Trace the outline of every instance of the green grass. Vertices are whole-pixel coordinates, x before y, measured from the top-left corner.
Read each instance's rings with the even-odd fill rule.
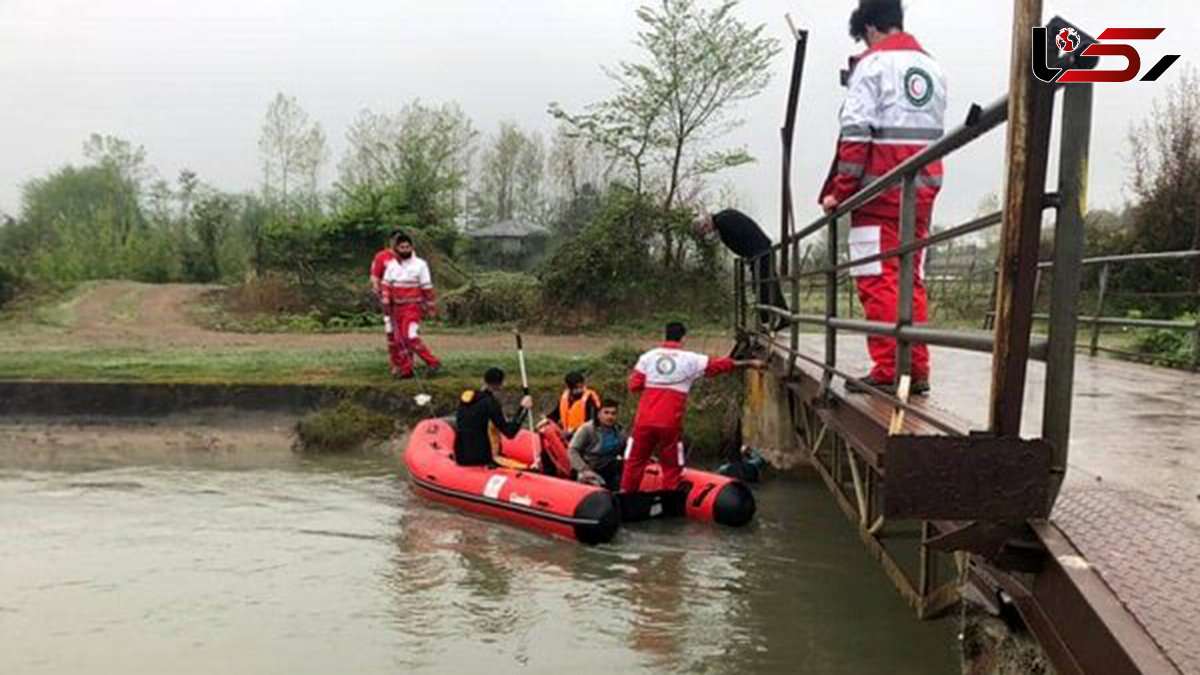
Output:
[[[0,325],[7,329],[14,329],[24,325],[38,325],[59,328],[68,328],[74,324],[76,305],[80,298],[95,287],[99,282],[85,282],[74,286],[58,285],[44,285],[23,291],[0,311]]]
[[[320,351],[252,349],[205,350],[201,349],[66,349],[28,351],[0,351],[0,379],[227,385],[256,384],[310,384],[353,388],[374,386],[407,400],[409,395],[425,392],[434,400],[429,408],[407,410],[409,415],[445,414],[452,411],[462,389],[478,386],[487,367],[499,366],[508,372],[507,388],[510,400],[521,390],[517,357],[511,353],[457,353],[446,356],[443,370],[433,378],[397,382],[388,375],[386,354],[376,348]],[[626,374],[637,356],[636,350],[626,347],[591,356],[535,355],[527,360],[530,383],[539,416],[561,392],[563,374],[572,369],[586,372],[591,386],[622,403],[620,422],[630,424],[636,403],[625,387]],[[739,409],[740,378],[726,378],[699,386],[688,413],[687,434],[699,452],[696,458],[716,459],[715,452],[726,439],[722,428],[727,416]],[[332,414],[309,419],[313,447],[328,450],[357,444],[362,436],[363,419],[374,430],[378,418],[356,415]]]
[[[124,348],[84,349],[71,348],[33,351],[0,351],[0,378],[161,382],[250,383],[387,384],[394,381],[389,377],[386,355],[381,349],[317,350],[277,350],[245,348],[220,350],[186,349],[146,349]],[[516,356],[510,353],[481,353],[454,353],[444,358],[444,369],[433,381],[449,379],[476,381],[489,366],[503,367],[516,383],[519,371]],[[542,355],[528,359],[528,370],[532,378],[559,380],[565,372],[575,369],[598,372],[615,368],[602,357]]]

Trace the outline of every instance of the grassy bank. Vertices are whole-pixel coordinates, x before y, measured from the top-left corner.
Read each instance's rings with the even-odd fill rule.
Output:
[[[247,384],[347,384],[403,387],[413,383],[398,383],[389,376],[386,355],[382,349],[348,349],[334,350],[235,348],[211,350],[191,348],[104,348],[96,349],[64,348],[49,350],[21,351],[0,351],[0,378],[19,379],[152,382],[161,383],[185,382]],[[429,384],[475,382],[486,368],[495,365],[517,375],[517,358],[511,353],[458,353],[446,354],[442,373],[429,380]],[[582,356],[546,355],[530,358],[528,366],[531,377],[537,381],[558,382],[567,370],[578,369],[599,372],[610,368],[609,359],[621,356],[611,354],[602,356]]]
[[[434,377],[420,380],[396,381],[387,376],[386,356],[379,350],[332,350],[328,351],[247,349],[214,350],[164,349],[68,349],[25,352],[0,351],[0,379],[181,384],[191,383],[300,385],[317,384],[380,391],[379,401],[392,401],[385,408],[402,427],[431,415],[443,415],[452,412],[460,391],[478,384],[483,371],[494,364],[508,371],[507,404],[510,410],[520,392],[519,367],[514,353],[452,353],[445,356],[443,371]],[[638,354],[632,349],[620,348],[589,356],[539,355],[530,357],[527,365],[539,415],[549,409],[561,391],[563,374],[572,369],[587,373],[591,387],[622,402],[621,422],[630,423],[636,403],[625,387],[626,374]],[[726,378],[702,383],[695,391],[687,422],[688,436],[698,462],[714,458],[728,440],[739,408],[740,378]],[[432,405],[422,408],[411,405],[413,395],[423,392],[432,396]]]

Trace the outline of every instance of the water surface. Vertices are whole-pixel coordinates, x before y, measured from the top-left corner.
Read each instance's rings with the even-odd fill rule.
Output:
[[[333,673],[462,672],[952,673],[959,667],[954,621],[918,622],[873,563],[819,483],[792,479],[761,486],[757,524],[739,531],[677,521],[626,527],[612,544],[589,548],[482,520],[418,500],[387,458],[303,459],[287,456],[233,467],[212,463],[42,469],[0,465],[0,673]]]

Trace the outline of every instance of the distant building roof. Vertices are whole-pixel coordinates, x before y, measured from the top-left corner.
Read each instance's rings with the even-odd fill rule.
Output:
[[[551,234],[546,227],[527,222],[510,219],[492,225],[468,232],[468,236],[472,238],[524,238]]]

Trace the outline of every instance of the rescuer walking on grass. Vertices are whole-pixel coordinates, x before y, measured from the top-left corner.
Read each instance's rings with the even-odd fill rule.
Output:
[[[633,426],[631,443],[622,473],[621,488],[623,492],[637,492],[652,454],[657,453],[663,474],[662,490],[677,490],[683,466],[683,454],[680,443],[690,387],[699,379],[729,373],[738,368],[762,368],[764,364],[758,360],[736,361],[730,358],[712,357],[683,349],[682,343],[687,331],[682,323],[673,322],[666,325],[665,341],[639,358],[628,380],[629,391],[642,394]]]
[[[396,230],[389,234],[385,246],[374,255],[370,270],[370,282],[373,294],[379,303],[385,329],[385,335],[390,361],[394,363],[395,359],[393,355],[394,333],[394,327],[392,323],[388,305],[384,301],[382,276],[388,263],[396,257],[393,248],[397,237],[403,234],[400,230]]]
[[[847,94],[840,113],[840,132],[835,163],[819,197],[823,209],[830,211],[863,187],[880,178],[942,136],[947,93],[945,78],[938,64],[903,27],[903,11],[900,0],[862,0],[850,19],[850,35],[868,44],[868,49],[852,61]],[[852,213],[849,246],[851,261],[898,248],[900,239],[901,188],[898,183]],[[850,268],[867,320],[894,323],[897,318],[899,258],[893,257]],[[934,201],[942,185],[943,166],[940,160],[924,166],[916,176],[916,238],[927,237]],[[895,388],[896,342],[890,337],[871,336],[866,339],[874,366],[864,383],[890,390]],[[923,394],[929,392],[929,354],[925,344],[912,345],[912,393]],[[927,322],[926,290],[923,284],[923,249],[914,254],[913,322]],[[848,382],[847,389],[859,389]]]
[[[425,261],[415,255],[411,239],[404,233],[398,232],[393,235],[391,251],[377,253],[372,269],[372,285],[377,289],[385,314],[385,323],[389,337],[388,341],[390,364],[393,376],[403,379],[414,377],[413,355],[420,357],[433,372],[440,368],[440,363],[419,336],[420,323],[425,317],[434,315],[436,311],[435,296],[428,265]]]

